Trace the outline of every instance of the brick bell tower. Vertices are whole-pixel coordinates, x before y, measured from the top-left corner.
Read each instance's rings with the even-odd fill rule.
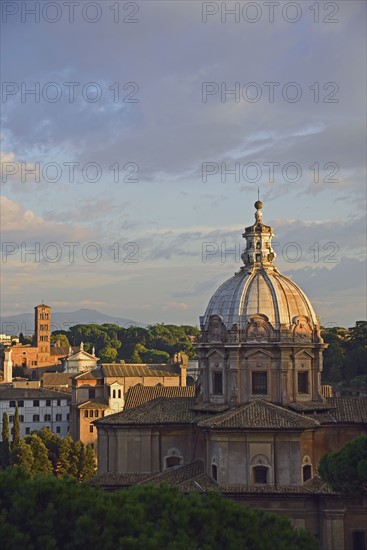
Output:
[[[50,348],[51,326],[51,307],[44,304],[40,304],[34,308],[35,310],[35,331],[36,345],[38,349],[37,362],[37,366],[42,366],[50,364]]]

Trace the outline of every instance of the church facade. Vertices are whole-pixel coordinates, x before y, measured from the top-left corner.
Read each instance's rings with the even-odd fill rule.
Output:
[[[275,254],[272,248],[273,229],[262,222],[262,202],[256,201],[255,224],[246,228],[244,234],[246,245],[242,255],[243,265],[237,273],[221,285],[210,300],[205,313],[200,319],[201,338],[197,345],[200,375],[196,385],[196,397],[158,398],[97,421],[99,478],[102,485],[121,486],[175,479],[178,486],[206,491],[215,488],[234,498],[250,502],[252,497],[262,495],[257,505],[265,507],[273,500],[273,510],[290,515],[298,526],[306,526],[321,540],[323,548],[333,550],[354,549],[352,537],[345,525],[345,505],[338,503],[334,514],[335,499],[326,505],[330,510],[329,517],[320,523],[323,512],[310,499],[328,492],[316,476],[318,463],[322,455],[367,432],[367,398],[324,398],[321,392],[322,355],[326,346],[320,334],[320,323],[306,295],[293,281],[280,273],[274,264]],[[302,502],[301,511],[287,505],[280,495],[298,495]]]

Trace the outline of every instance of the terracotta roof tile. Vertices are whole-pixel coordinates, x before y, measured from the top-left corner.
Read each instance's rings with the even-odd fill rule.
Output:
[[[109,409],[109,407],[106,403],[98,401],[92,400],[90,400],[78,405],[77,408],[82,409],[92,409],[90,408],[97,409]]]
[[[48,389],[38,388],[19,388],[9,387],[0,386],[0,400],[9,399],[9,400],[18,399],[53,399],[51,398],[61,399],[65,398],[69,401],[71,396],[67,393],[59,391],[53,391]]]
[[[198,425],[202,427],[221,429],[272,429],[276,430],[293,429],[302,429],[315,427],[319,424],[317,421],[268,402],[260,400],[241,406],[202,420]]]
[[[204,473],[204,464],[202,460],[199,459],[194,462],[176,467],[170,468],[162,472],[150,477],[139,483],[141,485],[143,484],[158,485],[162,483],[167,483],[167,484],[176,486],[189,480],[199,475]]]
[[[139,474],[135,473],[129,474],[119,474],[112,472],[106,472],[106,473],[98,475],[89,481],[90,484],[95,485],[106,487],[106,488],[111,487],[119,488],[134,485],[147,478],[152,476],[150,474]]]
[[[183,386],[132,386],[127,393],[125,403],[124,410],[134,408],[142,404],[160,397],[170,398],[177,397],[195,397],[195,388],[192,386],[181,387]]]
[[[182,397],[180,398],[159,398],[145,403],[138,407],[113,414],[94,423],[97,425],[126,425],[171,424],[186,424],[191,423],[196,419],[200,418],[200,415],[189,409],[195,402],[195,398]]]
[[[179,376],[179,370],[175,365],[157,364],[102,364],[103,373],[105,377],[147,377],[151,376],[156,377]]]
[[[71,379],[77,375],[73,374],[64,372],[60,373],[54,372],[56,373],[44,373],[42,376],[43,387],[48,387],[67,386],[71,384]]]

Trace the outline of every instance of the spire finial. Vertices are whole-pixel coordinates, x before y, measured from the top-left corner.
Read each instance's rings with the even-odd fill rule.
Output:
[[[259,185],[258,188],[258,201],[260,201],[259,194]]]

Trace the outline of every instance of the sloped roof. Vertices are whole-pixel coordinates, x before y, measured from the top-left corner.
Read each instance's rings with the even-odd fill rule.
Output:
[[[54,391],[46,389],[40,388],[16,388],[8,386],[0,386],[0,399],[7,399],[11,400],[22,399],[65,399],[70,400],[70,395],[64,392],[58,391]]]
[[[53,346],[50,348],[50,352],[51,356],[65,356],[65,357],[69,355],[69,346]],[[73,347],[72,349],[74,353],[75,352],[80,349],[77,347]]]
[[[90,400],[78,405],[77,408],[82,409],[92,409],[90,408],[97,409],[109,409],[109,407],[106,403],[99,401],[93,400]]]
[[[103,373],[101,369],[95,368],[97,369],[90,370],[83,373],[77,374],[75,375],[75,379],[78,380],[87,380],[102,379],[103,377]]]
[[[179,376],[179,373],[175,365],[157,364],[102,364],[102,370],[105,377],[150,377]]]
[[[367,397],[362,396],[354,397],[349,396],[347,397],[339,397],[327,398],[327,401],[333,408],[327,411],[319,413],[315,415],[318,421],[323,424],[333,423],[337,422],[342,423],[358,423],[367,424]]]
[[[186,397],[176,398],[166,398],[158,398],[143,404],[138,407],[122,411],[104,418],[94,423],[97,425],[117,425],[121,426],[126,425],[175,424],[185,424],[190,423],[201,416],[190,409],[195,402],[195,398]]]
[[[160,485],[161,483],[165,483],[176,486],[188,481],[197,476],[204,473],[204,465],[203,460],[199,459],[191,463],[172,468],[169,468],[162,472],[154,475],[140,482],[139,485],[143,485],[147,484],[152,485]]]
[[[272,429],[278,430],[291,429],[302,429],[311,428],[320,424],[317,421],[268,402],[259,400],[246,405],[235,408],[200,421],[198,426],[219,429]]]
[[[43,385],[44,387],[49,386],[53,387],[70,385],[72,377],[75,377],[75,374],[65,372],[59,373],[55,372],[53,373],[43,373],[42,377]]]
[[[195,397],[195,387],[191,386],[181,387],[183,386],[132,386],[127,393],[125,403],[124,410],[134,408],[154,399],[162,397],[166,398],[181,397]]]
[[[138,473],[124,474],[119,474],[112,472],[106,472],[96,476],[89,481],[90,484],[104,487],[109,488],[119,488],[137,484],[147,478],[151,477],[151,474],[142,474]]]

